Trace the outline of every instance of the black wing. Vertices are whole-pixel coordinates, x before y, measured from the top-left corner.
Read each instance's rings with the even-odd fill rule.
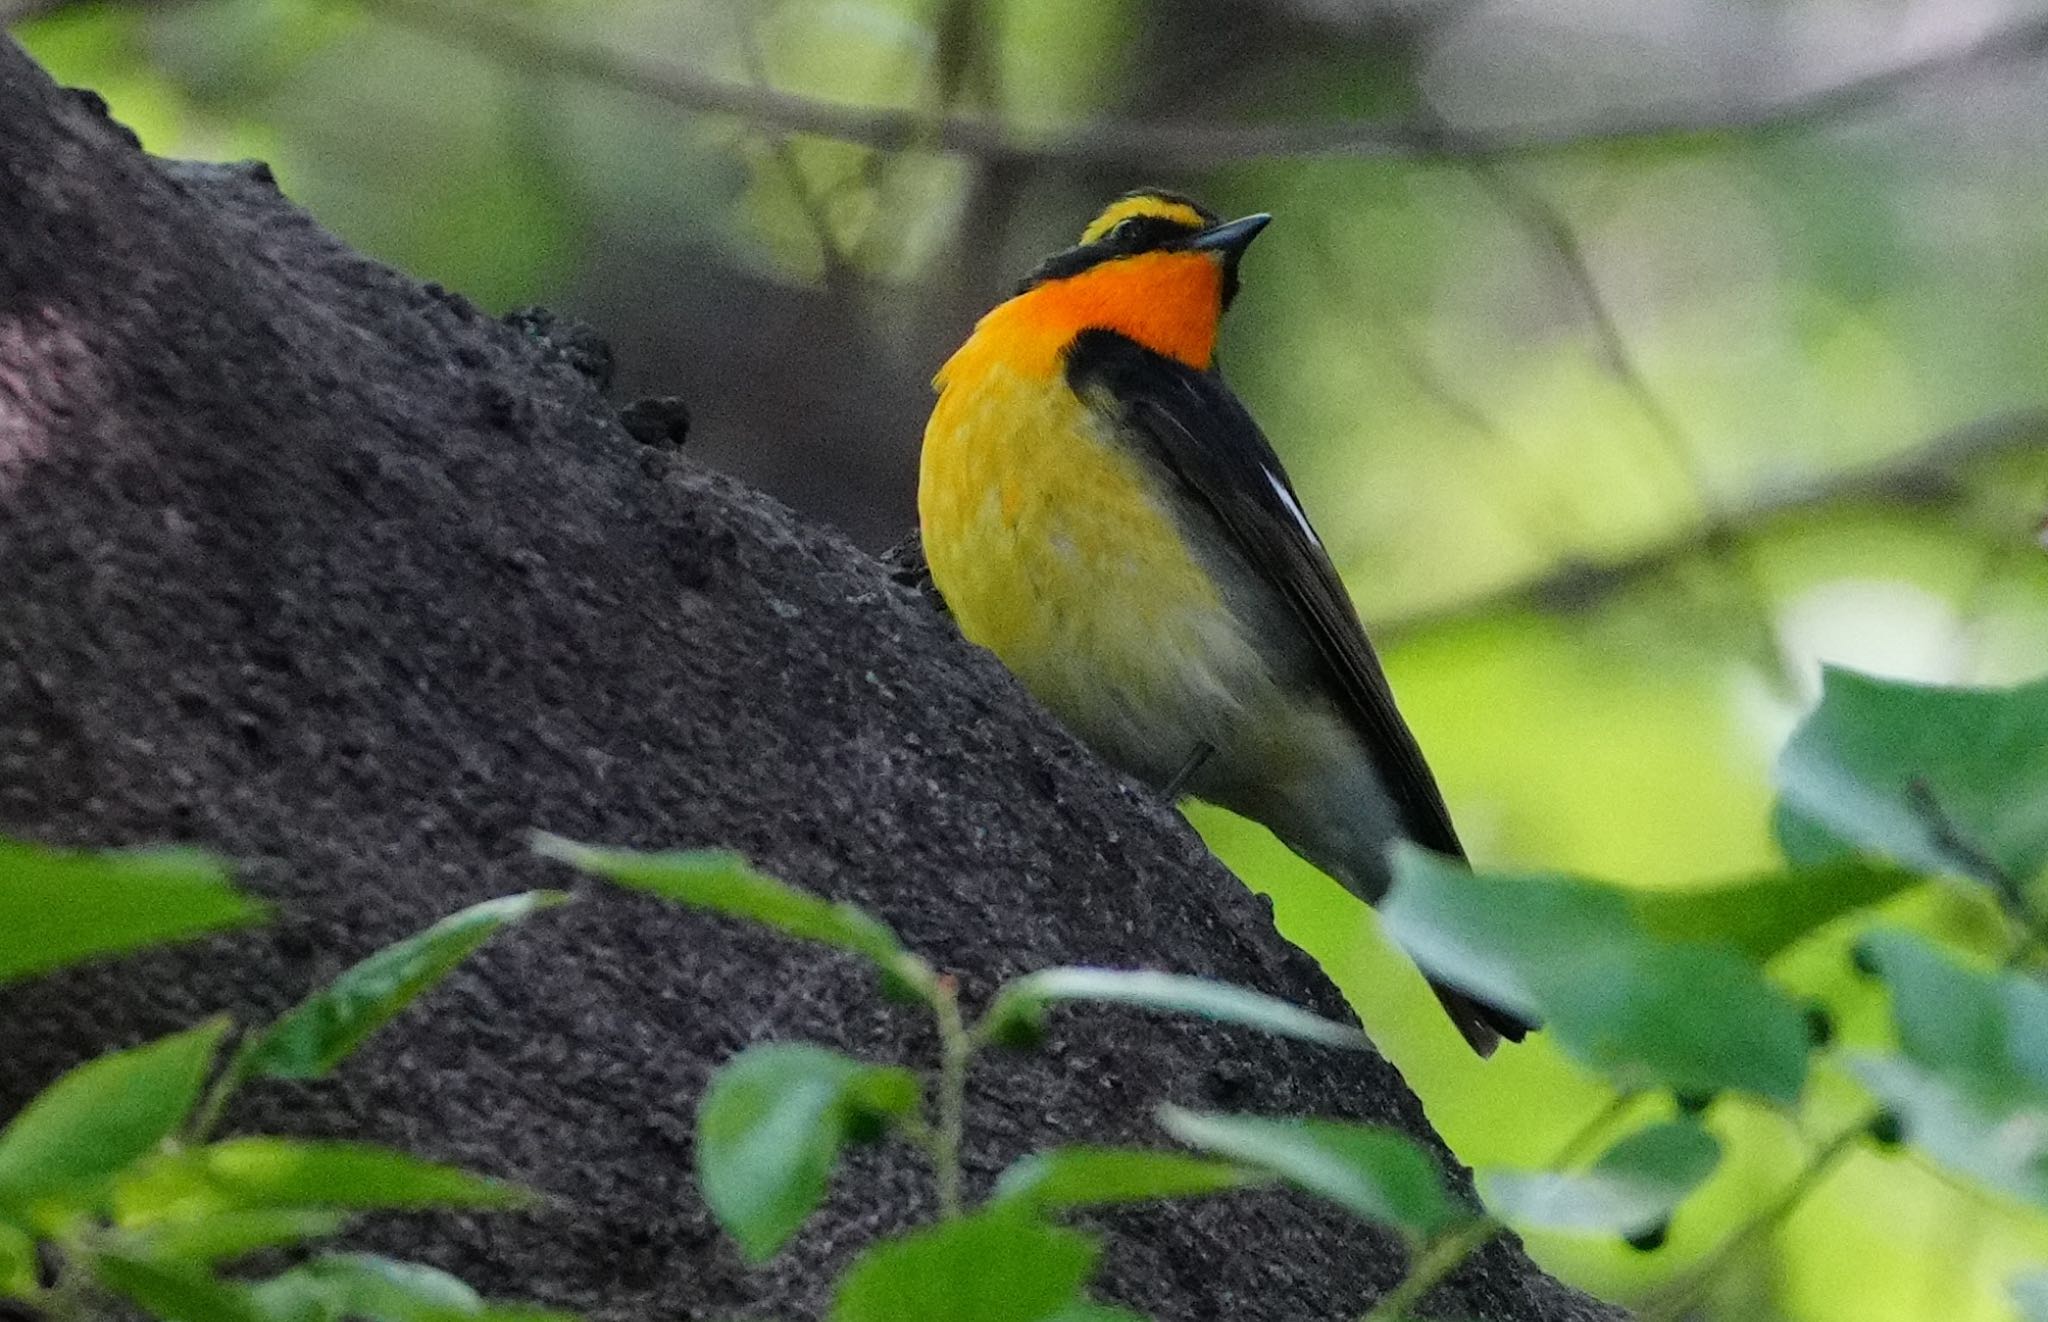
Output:
[[[1246,409],[1215,373],[1199,371],[1113,332],[1092,329],[1078,336],[1068,351],[1067,377],[1076,392],[1120,410],[1127,432],[1150,446],[1150,457],[1179,479],[1192,496],[1211,511],[1253,569],[1281,592],[1311,640],[1327,684],[1361,735],[1382,782],[1395,802],[1406,835],[1423,846],[1462,858],[1463,852],[1439,789],[1397,707],[1386,676],[1321,542],[1310,526],[1279,460]]]

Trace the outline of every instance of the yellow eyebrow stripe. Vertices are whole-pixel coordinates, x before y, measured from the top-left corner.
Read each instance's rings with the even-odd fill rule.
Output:
[[[1170,220],[1197,229],[1203,228],[1207,222],[1195,208],[1189,205],[1152,196],[1141,196],[1123,199],[1109,206],[1085,229],[1079,241],[1083,244],[1095,242],[1121,221],[1136,216],[1152,216]]]

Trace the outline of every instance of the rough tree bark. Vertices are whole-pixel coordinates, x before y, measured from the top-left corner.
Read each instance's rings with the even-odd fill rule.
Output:
[[[1172,812],[1108,773],[872,559],[681,455],[631,440],[590,379],[592,358],[364,260],[281,199],[263,169],[160,163],[0,39],[0,829],[58,843],[195,841],[246,861],[245,881],[279,904],[273,927],[10,989],[0,1021],[0,1115],[62,1067],[218,1010],[271,1014],[348,961],[466,901],[570,878],[525,851],[528,827],[635,846],[726,843],[799,883],[874,907],[980,998],[1001,978],[1055,962],[1166,966],[1243,982],[1342,1017],[1342,1001]],[[823,1216],[770,1268],[747,1271],[697,1199],[689,1174],[692,1105],[714,1065],[762,1037],[816,1038],[873,1056],[928,1062],[933,1044],[917,1014],[879,1003],[861,971],[785,942],[599,889],[494,946],[327,1085],[256,1090],[231,1117],[235,1127],[374,1137],[533,1183],[553,1199],[532,1217],[441,1217],[370,1232],[369,1240],[453,1269],[490,1291],[570,1305],[601,1319],[815,1315],[829,1276],[869,1237],[930,1209],[928,1182],[898,1151],[864,1150]],[[973,1088],[972,1179],[981,1183],[1022,1150],[1062,1139],[1150,1142],[1157,1101],[1382,1120],[1437,1144],[1416,1101],[1386,1061],[1108,1012],[1061,1016],[1045,1053],[992,1060]],[[1115,1216],[1104,1293],[1169,1319],[1301,1320],[1352,1317],[1402,1270],[1398,1245],[1294,1196],[1264,1193]],[[1438,1291],[1433,1314],[1521,1322],[1620,1317],[1541,1275],[1512,1243],[1497,1243]]]

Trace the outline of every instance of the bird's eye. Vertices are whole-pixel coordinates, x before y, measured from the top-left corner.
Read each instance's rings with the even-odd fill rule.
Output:
[[[1111,228],[1107,237],[1111,242],[1134,242],[1141,238],[1147,228],[1146,218],[1133,216],[1124,219]]]

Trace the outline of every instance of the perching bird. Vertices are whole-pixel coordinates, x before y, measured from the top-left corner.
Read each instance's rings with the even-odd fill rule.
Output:
[[[1078,245],[1041,262],[1011,298],[990,311],[935,377],[939,398],[924,435],[919,492],[920,529],[932,579],[965,636],[993,651],[1047,707],[1114,766],[1175,798],[1185,791],[1263,823],[1289,847],[1371,903],[1389,886],[1387,847],[1397,836],[1462,857],[1448,812],[1336,572],[1269,443],[1214,365],[1218,321],[1237,291],[1239,258],[1271,218],[1258,214],[1226,223],[1182,195],[1146,189],[1116,200],[1085,229]],[[1451,987],[1434,988],[1465,1039],[1483,1056],[1529,1026]]]

